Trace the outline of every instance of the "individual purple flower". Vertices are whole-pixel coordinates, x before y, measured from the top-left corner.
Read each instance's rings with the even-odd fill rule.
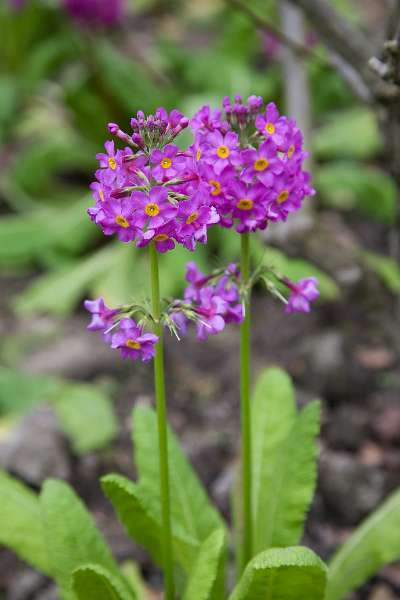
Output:
[[[238,138],[237,134],[233,132],[229,132],[224,135],[219,131],[215,131],[209,134],[208,134],[203,148],[205,161],[213,165],[214,170],[218,175],[229,165],[236,165],[240,164],[240,155],[238,143]]]
[[[250,185],[240,182],[235,182],[231,187],[230,192],[232,196],[232,214],[233,218],[238,219],[239,223],[236,228],[239,233],[247,231],[254,231],[258,228],[263,230],[267,225],[267,213],[265,201],[266,197],[266,191],[263,185],[259,184]]]
[[[92,319],[90,323],[87,327],[88,330],[93,331],[106,330],[112,325],[114,316],[120,312],[116,309],[112,309],[107,307],[102,297],[92,301],[90,300],[84,300],[84,305],[85,309],[91,313]]]
[[[225,327],[225,323],[224,316],[228,307],[227,302],[215,293],[214,288],[210,286],[201,289],[199,293],[199,303],[195,310],[199,316],[199,320],[197,324],[197,338],[202,341],[207,340],[210,335],[214,335],[220,333]]]
[[[304,194],[302,190],[302,179],[298,179],[283,173],[283,174],[275,178],[273,186],[268,193],[268,219],[275,221],[286,220],[289,213],[297,211],[301,207],[301,203],[304,197]]]
[[[207,227],[219,221],[219,216],[215,208],[202,202],[202,193],[196,195],[190,200],[180,202],[178,210],[178,216],[182,223],[178,233],[178,237],[189,250],[194,250],[197,241],[205,244],[207,240]]]
[[[175,248],[175,243],[174,239],[176,235],[176,222],[171,221],[166,224],[156,228],[147,229],[139,240],[137,244],[138,247],[144,247],[153,241],[158,252],[164,253]]]
[[[155,351],[155,345],[159,339],[155,334],[149,333],[144,333],[142,328],[140,328],[132,318],[123,318],[119,324],[119,329],[116,333],[112,335],[111,342],[111,347],[115,349],[119,349],[123,359],[129,358],[133,360],[141,359],[144,363],[150,360],[154,357]]]
[[[284,144],[284,136],[287,129],[287,121],[286,117],[281,117],[275,104],[271,102],[267,106],[264,114],[257,116],[255,123],[256,128],[266,137],[272,140],[277,146],[279,148]]]
[[[276,147],[270,138],[261,143],[258,149],[245,149],[242,153],[242,157],[245,168],[240,177],[242,181],[250,183],[255,179],[259,180],[267,187],[272,186],[275,176],[283,171],[283,167],[282,163],[278,157]]]
[[[179,148],[173,144],[168,144],[161,150],[156,148],[151,155],[151,161],[153,165],[152,174],[157,181],[162,182],[172,179],[177,176],[179,172],[181,172],[185,165],[185,159],[178,155],[179,151]]]
[[[149,193],[137,191],[132,193],[130,198],[131,208],[133,213],[132,218],[132,222],[135,227],[142,229],[146,226],[150,229],[154,229],[158,228],[175,218],[178,210],[177,206],[172,205],[168,197],[168,188],[160,186],[156,186],[151,188]]]
[[[132,241],[135,238],[137,231],[132,222],[133,214],[131,203],[129,199],[112,199],[97,210],[88,209],[89,214],[102,229],[105,235],[112,235],[116,232],[119,239],[124,242]]]
[[[316,277],[301,278],[297,283],[284,279],[283,282],[291,291],[285,311],[286,313],[301,312],[310,312],[310,302],[314,301],[320,294],[317,288],[317,284],[318,282]]]

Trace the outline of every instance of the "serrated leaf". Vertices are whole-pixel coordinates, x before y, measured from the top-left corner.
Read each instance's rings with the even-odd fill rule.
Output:
[[[374,156],[381,146],[381,142],[378,129],[376,117],[374,113],[371,109],[360,107],[343,110],[333,113],[325,120],[325,124],[314,133],[312,143],[313,150],[315,155],[322,158],[341,158],[345,157],[356,158],[368,158]]]
[[[75,570],[72,575],[72,584],[73,590],[78,600],[133,600],[137,597],[133,593],[129,593],[122,587],[120,583],[107,569],[96,564],[89,564],[81,567]]]
[[[87,509],[69,485],[64,482],[55,480],[48,480],[44,484],[40,498],[47,545],[52,574],[60,589],[62,596],[65,600],[76,600],[72,590],[72,572],[83,565],[95,563],[106,569],[119,580],[122,586],[126,585],[114,559],[103,537]]]
[[[391,292],[395,294],[400,294],[400,268],[397,262],[389,257],[377,254],[372,252],[362,251],[361,256],[368,268],[374,271]]]
[[[382,222],[391,224],[394,220],[396,212],[397,192],[394,180],[382,170],[361,164],[341,161],[320,166],[316,172],[315,181],[315,186],[321,194],[326,203],[343,210],[355,209]]]
[[[112,440],[117,431],[117,422],[110,399],[100,388],[86,384],[67,384],[60,389],[60,393],[54,398],[53,405],[61,426],[63,430],[70,439],[74,450],[78,453],[82,453],[96,450],[105,446]]]
[[[178,523],[188,535],[199,543],[203,541],[216,529],[223,528],[224,524],[216,509],[211,505],[205,490],[181,449],[177,439],[173,432],[169,428],[168,438],[170,473],[171,512],[176,523]],[[134,457],[139,473],[139,481],[154,498],[160,499],[157,416],[153,410],[139,405],[133,412],[133,431]]]
[[[302,535],[305,516],[313,497],[316,479],[316,468],[317,450],[315,438],[319,431],[320,406],[318,401],[311,402],[299,414],[296,408],[291,380],[285,372],[276,368],[266,370],[257,384],[254,395],[252,416],[253,432],[253,451],[254,533],[254,553],[272,547],[291,546],[298,543]]]
[[[226,554],[226,544],[225,540],[226,536],[224,529],[220,529],[214,531],[202,544],[192,570],[183,596],[183,600],[219,600],[224,597],[224,581]]]
[[[310,550],[304,547],[293,547],[289,548],[275,548],[267,550],[257,555],[248,565],[240,581],[228,600],[323,600],[326,586],[326,567],[319,557]]]
[[[1,508],[0,531],[0,543],[10,548],[25,561],[43,573],[50,575],[51,570],[47,554],[39,501],[38,496],[26,486],[3,471],[0,471],[0,488]]]
[[[333,557],[329,566],[328,581],[326,600],[340,600],[346,598],[349,593],[365,582],[384,565],[400,559],[400,489],[394,493],[371,515],[356,530]]]
[[[161,511],[159,502],[148,494],[144,489],[126,478],[118,475],[106,475],[101,481],[104,492],[113,505],[119,519],[125,527],[132,538],[147,550],[158,565],[162,566],[161,541]],[[174,559],[188,573],[197,555],[198,545],[196,540],[187,535],[177,523],[173,522],[173,543]]]

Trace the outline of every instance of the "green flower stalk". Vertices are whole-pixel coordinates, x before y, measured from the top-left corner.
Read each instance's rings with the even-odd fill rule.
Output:
[[[155,348],[154,367],[155,392],[158,427],[160,476],[160,493],[162,513],[162,537],[161,542],[162,548],[165,583],[165,600],[175,600],[174,583],[172,541],[170,498],[169,468],[168,459],[168,446],[165,383],[164,363],[163,328],[161,320],[160,293],[158,259],[158,254],[154,242],[150,246],[151,288],[153,315],[155,322],[155,332],[158,337],[158,341]]]

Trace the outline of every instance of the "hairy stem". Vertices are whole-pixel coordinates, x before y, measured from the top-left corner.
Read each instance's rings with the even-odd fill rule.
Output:
[[[155,333],[160,338],[156,346],[156,351],[154,361],[154,374],[156,403],[158,427],[160,476],[160,490],[162,514],[162,544],[165,589],[165,600],[175,600],[174,583],[170,503],[170,492],[168,458],[168,447],[164,363],[163,330],[161,318],[158,255],[155,245],[151,242],[150,247],[151,279],[151,287],[153,314],[155,321]]]
[[[250,290],[248,290],[244,302],[245,315],[240,330],[240,384],[241,418],[242,456],[241,458],[242,472],[243,523],[243,546],[242,550],[243,568],[252,557],[252,462],[251,435],[251,418],[250,395]],[[241,235],[241,274],[243,285],[245,287],[249,279],[250,257],[250,240],[249,233],[245,233]]]

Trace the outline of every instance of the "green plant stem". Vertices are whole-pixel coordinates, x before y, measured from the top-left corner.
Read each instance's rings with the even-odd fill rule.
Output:
[[[240,329],[240,394],[241,416],[241,434],[242,454],[241,458],[242,472],[243,525],[242,567],[244,568],[252,556],[253,533],[252,510],[252,455],[250,389],[250,290],[248,290],[244,301],[245,316]],[[243,233],[241,237],[241,275],[244,288],[249,281],[250,259],[250,233]]]
[[[170,502],[170,492],[168,458],[167,418],[166,407],[164,360],[163,327],[161,321],[160,292],[159,279],[158,256],[155,245],[151,242],[150,247],[151,279],[151,287],[153,314],[155,321],[155,332],[159,339],[156,348],[154,363],[154,373],[156,404],[158,427],[160,475],[160,490],[162,514],[162,538],[161,542],[163,555],[165,600],[175,600],[173,564],[171,523]]]

